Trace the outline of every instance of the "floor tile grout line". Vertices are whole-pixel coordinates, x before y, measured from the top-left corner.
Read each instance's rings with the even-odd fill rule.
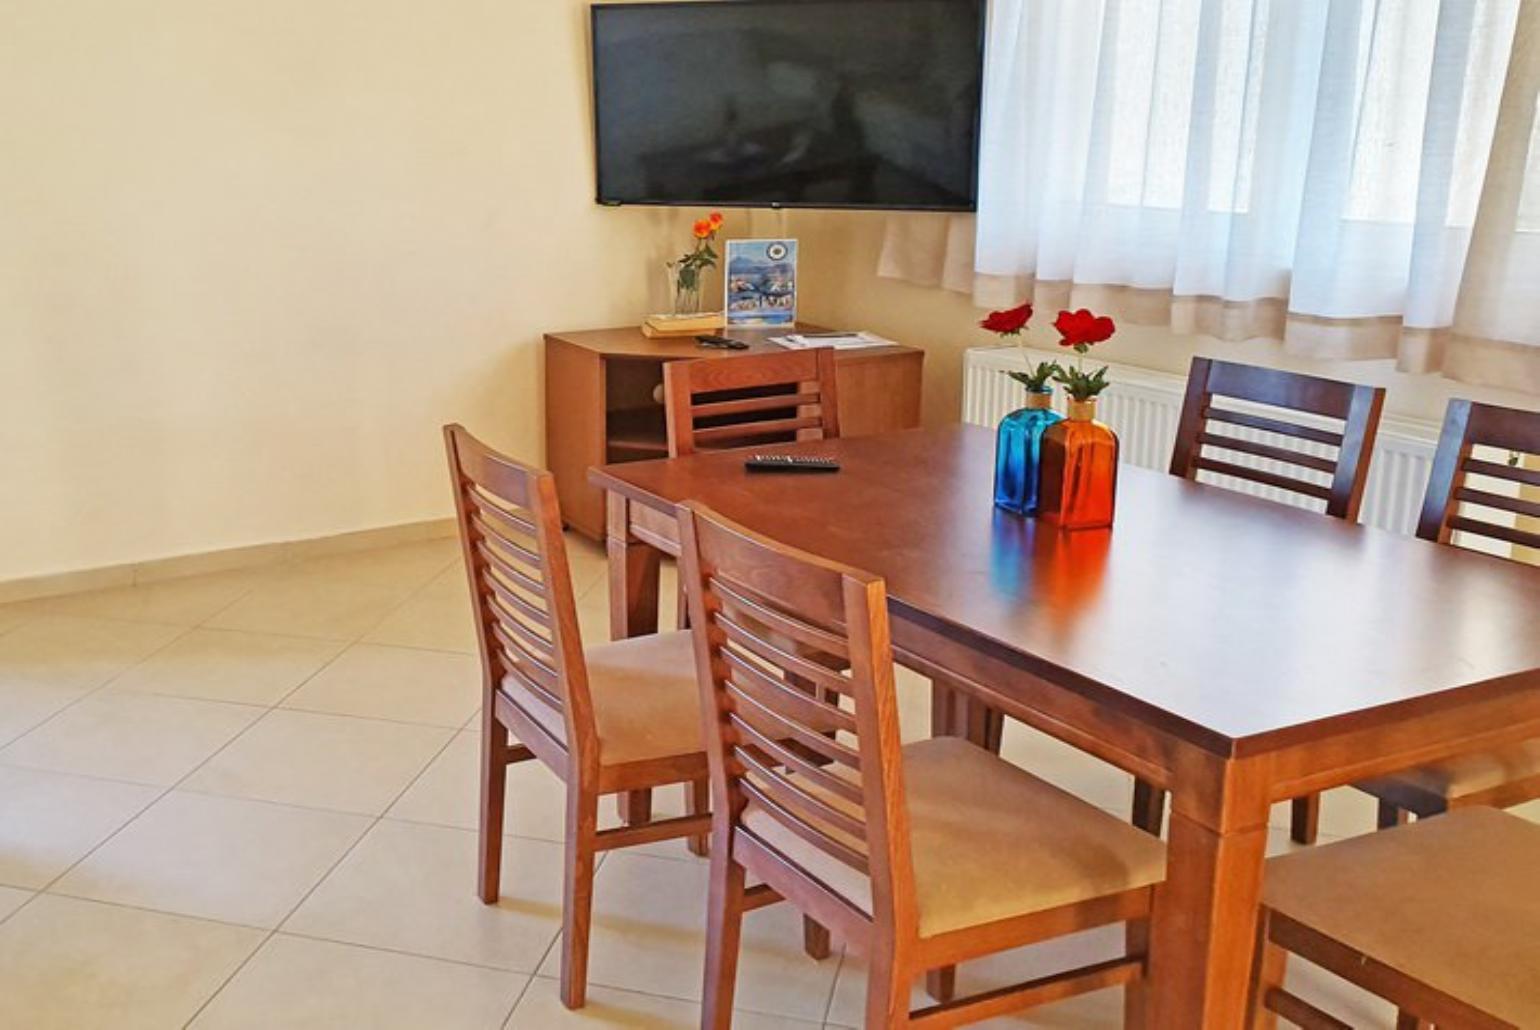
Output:
[[[262,579],[273,570],[280,568],[282,563],[276,563],[272,566],[265,567],[263,571],[252,574],[252,581],[247,588],[229,602],[208,615],[197,624],[199,628],[218,629],[207,624],[256,592],[263,584]]]
[[[81,613],[62,611],[39,611],[28,623],[50,617],[85,619],[96,619],[109,622],[142,625],[172,625],[188,628],[203,628],[204,622],[222,612],[252,592],[259,584],[254,583],[229,602],[222,603],[214,613],[194,621],[145,618],[115,614]],[[64,594],[37,600],[47,600],[103,592],[99,591],[82,591],[71,594]],[[146,585],[129,584],[124,586],[106,589],[133,591]],[[173,580],[156,582],[175,582]],[[214,630],[218,627],[207,627]]]
[[[362,642],[389,618],[419,596],[435,581],[448,570],[464,560],[458,552],[455,556],[438,568],[422,582],[405,594],[399,602],[391,606],[365,630],[354,639],[354,643]]]
[[[83,691],[80,695],[15,736],[0,742],[0,764],[5,764],[3,757],[4,752],[24,738],[40,729],[80,703],[107,690],[110,685],[135,668],[167,649],[190,633],[194,627],[183,627],[162,623],[153,623],[180,630],[175,635],[140,658],[110,674],[100,683]]]
[[[207,1008],[239,974],[310,898],[320,886],[328,880],[357,848],[362,841],[370,835],[383,819],[383,814],[375,817],[358,834],[354,839],[275,924],[258,945],[209,995],[183,1025],[183,1030],[191,1026]],[[385,806],[384,811],[388,811],[442,753],[454,739],[452,732],[444,743],[428,760],[415,776]]]
[[[351,639],[325,638],[341,642],[343,646],[334,657],[305,678],[276,703],[269,705],[245,705],[241,707],[265,708],[264,714],[258,717],[173,783],[165,786],[119,825],[48,881],[41,887],[33,890],[30,897],[0,921],[2,924],[45,894],[62,897],[75,897],[53,890],[61,881],[135,822],[150,808],[157,804],[178,788],[187,780],[249,731],[254,726],[266,717],[266,713],[277,709],[281,703],[325,669],[334,663],[341,655],[380,625],[377,621],[367,630]],[[141,625],[166,625],[179,631],[161,645],[139,659],[131,662],[110,675],[100,683],[83,691],[79,697],[75,698],[37,723],[23,730],[19,734],[0,743],[0,753],[15,742],[39,729],[66,711],[74,707],[86,699],[106,690],[108,686],[132,669],[138,667],[196,630],[203,629],[214,631],[224,631],[223,627],[207,626],[209,622],[252,593],[261,585],[259,581],[254,581],[246,590],[203,620],[192,625],[185,625],[144,620],[108,619],[104,620],[130,623]],[[451,730],[444,744],[402,790],[391,801],[385,808],[386,812],[397,803],[406,791],[410,789],[453,742],[460,731],[454,728],[438,727]],[[162,787],[158,784],[146,784],[133,781],[87,775],[68,771],[43,769],[2,762],[12,768],[25,769],[38,772],[100,780],[151,788]],[[436,579],[461,559],[457,557],[447,562],[408,594],[401,602],[383,615],[380,622],[422,592]],[[293,913],[336,868],[336,862],[316,882],[295,907],[284,918],[277,926],[281,927]],[[358,843],[384,819],[383,813],[375,818],[338,860],[339,864],[356,847]],[[6,634],[47,617],[49,613],[37,611],[21,623],[7,629]],[[146,911],[186,918],[200,918],[193,916],[183,916],[179,913],[167,913],[160,910],[147,908]],[[268,804],[280,804],[280,807],[300,808],[303,806],[284,805],[274,802]],[[223,984],[210,996],[210,1000],[223,989]],[[114,904],[81,898],[76,900],[90,901],[102,904]],[[275,927],[262,944],[279,930]],[[297,636],[292,634],[270,634],[277,636]],[[64,616],[59,617],[85,618],[85,616]],[[228,632],[252,632],[232,629]],[[189,700],[210,700],[208,699],[185,698]],[[251,954],[261,949],[261,943]],[[132,589],[135,584],[128,584],[127,588]],[[317,639],[303,636],[302,639]],[[474,714],[466,723],[475,718]],[[29,888],[17,888],[25,891]],[[199,1006],[200,1013],[204,1006]],[[134,907],[121,905],[118,907]],[[208,795],[223,797],[223,795]],[[194,1020],[198,1013],[194,1013]]]
[[[524,986],[518,991],[516,996],[498,1024],[499,1030],[510,1030],[510,1025],[514,1016],[523,1000],[538,977],[534,972],[525,977]]]
[[[789,1013],[735,1006],[734,1011],[754,1014],[781,1020],[790,1020],[811,1025],[817,1025],[826,1021],[827,1013],[832,1006],[835,989],[849,949],[842,945],[825,1004],[825,1016],[813,1021]],[[703,998],[692,998],[607,983],[593,979],[591,974],[589,985],[611,990],[636,994],[659,999],[681,1002],[698,1006],[703,1004]],[[602,854],[595,872],[596,887],[599,872],[604,868],[604,860],[613,855],[636,858],[655,858],[667,861],[682,861],[673,858],[632,849],[616,849]],[[540,973],[548,960],[552,949],[561,938],[559,933],[539,962],[535,975],[536,979],[559,980]]]
[[[361,633],[348,637],[307,637],[303,634],[279,633],[274,635],[341,641],[346,640],[348,648],[360,642],[387,618],[419,594],[440,575],[458,561],[457,557],[436,570],[421,583],[408,589],[398,602],[387,608],[377,620]],[[225,627],[211,625],[214,621],[257,591],[263,584],[256,582],[247,591],[198,623],[196,628],[214,630],[227,630],[237,632],[268,632],[261,630],[243,630],[237,627]],[[291,571],[303,566],[304,560],[284,567]]]
[[[282,700],[270,708],[274,711],[297,712],[306,714],[330,716],[340,718],[349,718],[400,726],[411,726],[444,730],[452,734],[463,732],[464,723],[450,724],[425,722],[391,718],[375,715],[363,715],[354,713],[286,705]],[[301,684],[285,695],[285,701],[305,684]],[[471,719],[480,713],[473,713]]]
[[[280,572],[302,570],[306,562],[363,555],[431,542],[440,538],[431,539],[356,551],[340,551],[335,554],[222,569],[87,590],[80,590],[7,602],[0,609],[15,606],[34,606],[23,620],[0,631],[0,637],[48,617],[100,619],[105,621],[144,624],[174,625],[190,629],[206,629],[217,632],[255,632],[207,625],[263,586],[264,577]],[[46,610],[45,603],[64,598],[115,591],[128,591],[216,576],[232,576],[245,574],[252,580],[233,597],[200,619],[189,622],[137,618],[118,615],[84,614]],[[457,554],[407,594],[401,603],[391,608],[387,614],[393,614],[401,605],[421,594],[440,576],[463,559]],[[301,634],[272,633],[276,636],[294,636],[303,639],[341,639],[307,637]],[[377,623],[357,639],[377,628]]]
[[[155,908],[147,905],[115,901],[109,901],[99,898],[59,891],[38,891],[38,896],[87,903],[104,907],[122,909],[170,918],[194,921],[250,931],[257,933],[265,933],[269,931],[267,927],[225,919]]]
[[[387,803],[380,814],[374,817],[370,824],[316,883],[305,894],[278,924],[278,928],[282,928],[315,891],[338,867],[353,851],[362,840],[375,830],[380,823],[385,820],[385,815],[421,778],[452,744],[456,736],[452,731],[446,740],[421,767],[418,771]]]
[[[270,713],[279,709],[285,701],[328,669],[332,667],[362,639],[362,634],[346,641],[334,656],[303,679],[274,704],[266,706],[267,712],[260,716],[196,765],[169,789],[176,789],[206,766],[265,719]],[[442,749],[430,761],[435,760]],[[453,740],[452,733],[449,741]]]
[[[520,976],[535,976],[532,971],[511,968],[457,958],[452,958],[369,943],[348,940],[307,931],[301,931],[279,927],[272,932],[275,937],[291,938],[330,944],[402,957],[422,959],[476,970]]]
[[[40,891],[32,891],[29,895],[23,902],[10,912],[0,917],[0,928],[18,913],[33,903],[43,893]],[[23,888],[14,888],[23,891],[28,890]]]
[[[244,727],[218,748],[192,767],[189,771],[173,783],[166,787],[114,830],[108,834],[100,841],[88,850],[51,880],[38,892],[39,894],[48,892],[65,877],[76,868],[86,861],[98,851],[140,818],[151,807],[157,804],[171,793],[178,788],[191,777],[195,775],[211,761],[240,739],[256,725],[266,717],[265,712],[264,715],[259,716],[245,727]],[[332,660],[328,662],[319,668],[295,687],[294,690],[298,690],[326,668],[330,667],[333,663],[355,643],[361,638],[361,636],[352,640],[345,645]],[[455,734],[452,731],[445,743],[424,766],[402,792],[411,787],[431,763],[436,760],[455,738]],[[161,647],[152,652],[138,663],[133,663],[129,668],[133,667],[147,660],[155,654],[169,646],[177,640],[183,638],[196,627],[185,627],[181,633],[169,640]],[[127,667],[108,679],[94,690],[66,706],[66,708],[72,707],[87,696],[101,690],[106,688],[109,684],[119,676],[127,672]],[[57,711],[54,715],[28,730],[23,735],[30,734],[59,714]],[[397,795],[386,808],[387,812],[400,798],[401,794],[399,792]],[[361,834],[359,839],[373,829],[373,823]],[[268,711],[275,709],[277,705],[267,706]],[[285,699],[293,693],[295,691],[291,691],[285,695]],[[154,784],[148,784],[147,786],[155,787],[160,785]],[[7,749],[14,740],[6,744]],[[448,568],[451,563],[446,563],[445,568]],[[247,707],[262,707],[260,706],[244,706]],[[329,869],[326,875],[330,875],[330,869]],[[22,739],[18,736],[15,740]],[[355,839],[354,845],[355,847],[357,842]],[[1,753],[5,749],[0,749]],[[347,850],[351,852],[351,847]],[[66,709],[60,709],[61,712]],[[435,576],[439,574],[435,572]]]
[[[589,986],[624,994],[632,994],[653,999],[687,1004],[699,1008],[704,1004],[703,999],[628,986],[621,986],[590,979]],[[764,1008],[753,1008],[735,1005],[733,1013],[762,1016],[781,1021],[790,1021],[816,1027],[827,1021],[824,1017],[806,1017]],[[536,972],[532,979],[551,983],[559,984],[559,978]],[[842,949],[840,958],[842,964],[845,953]],[[831,984],[831,1003],[833,988]]]
[[[820,1023],[825,1024],[829,1023],[838,987],[849,953],[849,945],[842,942],[839,958],[830,986]]]
[[[199,625],[204,625],[223,614],[235,605],[244,600],[263,585],[261,581],[264,576],[288,572],[303,571],[308,562],[340,558],[362,556],[383,551],[389,551],[430,541],[418,541],[409,543],[356,551],[341,551],[334,554],[278,562],[256,567],[261,570],[253,574],[253,584],[239,596],[204,619]],[[460,560],[457,555],[435,571],[421,583],[409,591],[408,597],[414,596],[456,562]]]
[[[265,712],[253,720],[203,759],[197,763],[181,777],[165,788],[145,806],[94,846],[51,881],[43,890],[48,891],[64,877],[87,860],[109,842],[144,815],[148,808],[158,803],[179,787],[187,780],[198,772],[212,760],[241,738],[266,716]],[[300,685],[307,682],[322,670],[318,669],[303,681]],[[268,711],[273,710],[270,705]]]

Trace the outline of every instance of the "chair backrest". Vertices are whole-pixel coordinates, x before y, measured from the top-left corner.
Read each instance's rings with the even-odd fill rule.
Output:
[[[669,456],[679,456],[705,450],[747,446],[797,439],[823,439],[839,437],[834,349],[821,348],[667,363],[663,370]]]
[[[874,919],[914,920],[913,883],[885,587],[881,579],[781,545],[689,502],[679,510],[682,574],[687,579],[713,793],[713,811],[744,835],[742,814],[750,804],[801,840],[870,880]]]
[[[1384,389],[1277,370],[1196,357],[1192,363],[1170,468],[1171,474],[1195,480],[1200,472],[1237,478],[1325,502],[1325,514],[1356,521],[1362,501],[1385,394]],[[1320,417],[1303,425],[1286,417],[1300,412]],[[1261,439],[1235,436],[1236,430],[1265,433]],[[1251,411],[1215,402],[1223,399],[1243,402]],[[1212,450],[1245,456],[1238,460],[1214,456]]]
[[[1524,527],[1523,519],[1540,520],[1540,463],[1540,412],[1507,408],[1459,399],[1449,402],[1416,534],[1430,540],[1449,543],[1455,531],[1540,550],[1540,531]],[[1485,509],[1517,516],[1513,525],[1492,522],[1482,516]],[[1476,453],[1478,447],[1510,452],[1506,460]],[[1523,496],[1527,487],[1531,497]]]
[[[444,427],[460,535],[471,592],[484,675],[484,703],[516,718],[519,739],[546,762],[558,762],[575,750],[580,760],[597,768],[597,742],[573,592],[553,475],[499,454],[456,424]],[[551,731],[564,723],[565,738]]]

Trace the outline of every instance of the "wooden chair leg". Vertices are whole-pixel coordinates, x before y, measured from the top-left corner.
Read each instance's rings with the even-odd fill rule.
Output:
[[[597,796],[580,785],[570,784],[568,790],[561,969],[561,1000],[568,1009],[579,1009],[585,1004],[597,830]]]
[[[739,955],[745,879],[744,868],[732,859],[725,835],[715,835],[711,849],[711,871],[708,901],[708,916],[701,1030],[731,1030],[736,974]]]
[[[818,961],[826,960],[832,953],[830,931],[811,917],[803,915],[804,939],[804,950],[809,956]]]
[[[912,972],[901,963],[891,949],[883,949],[876,941],[869,957],[865,1026],[869,1028],[884,1028],[890,1030],[909,1027],[910,1023],[909,1003]]]
[[[641,825],[652,820],[652,793],[650,789],[641,789],[619,793],[616,797],[617,811],[622,822],[629,826]]]
[[[1291,837],[1294,842],[1305,845],[1314,845],[1318,838],[1320,815],[1320,795],[1312,794],[1292,800],[1291,813]]]
[[[1162,833],[1167,794],[1165,790],[1154,786],[1142,780],[1135,779],[1131,820],[1132,824],[1159,838]]]
[[[943,679],[932,677],[931,724],[932,737],[960,736],[995,754],[999,753],[1003,737],[1004,716]]]
[[[944,1003],[953,1000],[956,994],[956,966],[946,966],[928,970],[925,977],[927,994],[935,1001]]]
[[[508,737],[507,730],[488,709],[482,718],[481,791],[479,818],[478,894],[484,903],[495,904],[500,896],[500,874],[507,774],[506,756]]]
[[[1414,1014],[1404,1011],[1399,1011],[1397,1015],[1396,1030],[1431,1030],[1433,1025],[1420,1019]]]
[[[1378,801],[1377,815],[1377,828],[1381,830],[1393,828],[1408,821],[1410,813],[1391,802],[1382,799]]]
[[[982,702],[973,698],[964,698],[968,727],[966,735],[969,740],[992,753],[999,755],[1003,741],[1004,714],[990,708]]]
[[[1124,986],[1124,1030],[1142,1030],[1147,1025],[1148,979],[1148,956],[1150,940],[1150,925],[1147,919],[1130,921],[1126,924],[1125,933],[1127,955],[1146,955],[1144,976]]]
[[[686,813],[690,815],[707,814],[710,810],[710,788],[707,779],[685,784]],[[693,854],[704,857],[708,854],[709,832],[687,838],[687,848]]]
[[[953,736],[958,732],[956,728],[956,710],[959,693],[939,679],[932,679],[931,713],[931,729],[932,737]]]
[[[1257,970],[1253,985],[1251,1027],[1255,1030],[1275,1030],[1278,1024],[1277,1015],[1265,1006],[1268,992],[1274,988],[1283,989],[1286,977],[1288,953],[1268,938],[1265,916],[1258,928]]]

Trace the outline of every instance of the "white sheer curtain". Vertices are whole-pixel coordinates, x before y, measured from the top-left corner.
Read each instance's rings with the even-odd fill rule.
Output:
[[[1540,141],[1535,114],[1540,78],[1540,0],[1399,0],[994,0],[991,6],[978,217],[946,223],[893,219],[880,272],[971,291],[987,307],[1030,296],[1046,306],[1092,306],[1129,318],[1227,338],[1274,337],[1298,353],[1334,358],[1396,358],[1403,368],[1540,392]]]

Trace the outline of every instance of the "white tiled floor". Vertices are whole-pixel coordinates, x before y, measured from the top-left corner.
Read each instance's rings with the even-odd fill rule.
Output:
[[[598,873],[589,1007],[569,1014],[557,1000],[562,804],[559,781],[533,762],[511,771],[502,902],[485,907],[473,896],[479,677],[456,543],[445,539],[252,571],[225,573],[0,607],[0,1028],[436,1028],[693,1027],[700,989],[705,868],[674,841],[605,856]],[[799,919],[783,905],[749,917],[735,1025],[750,1030],[855,1026],[860,1022],[864,969],[853,955],[816,963],[801,954]],[[1007,732],[1006,756],[1120,815],[1129,803],[1129,777],[1016,725]],[[1119,944],[1117,933],[1096,933],[967,965],[959,975],[964,989],[992,987],[1060,962],[1101,957]],[[608,636],[603,550],[573,539],[571,559],[583,631],[591,642]],[[1121,1010],[1118,992],[1105,992],[989,1024],[998,1027],[1115,1027]],[[1363,1025],[1389,1025],[1385,1006],[1303,969],[1306,993],[1331,996],[1337,1012]],[[1334,792],[1325,803],[1325,833],[1346,836],[1372,826],[1372,804],[1351,792]],[[929,718],[923,684],[901,676],[906,736],[923,735]],[[671,791],[657,799],[660,812],[678,812],[682,800]],[[661,593],[672,608],[672,578]]]

